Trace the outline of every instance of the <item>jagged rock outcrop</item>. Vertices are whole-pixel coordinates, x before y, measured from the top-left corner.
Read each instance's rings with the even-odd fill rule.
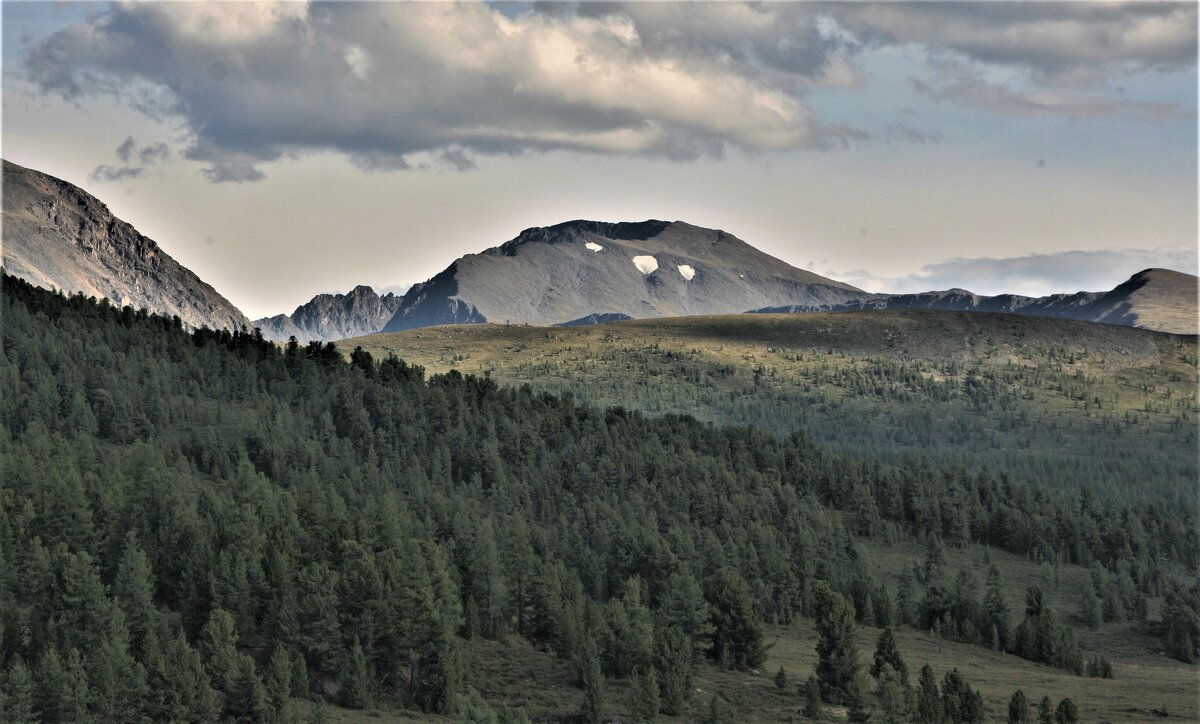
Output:
[[[137,308],[168,316],[177,315],[186,326],[233,329],[252,327],[245,315],[215,290],[128,223],[115,217],[101,201],[71,183],[3,160],[3,266],[8,273],[43,287],[108,299],[115,304]]]
[[[378,332],[392,317],[400,305],[400,298],[391,292],[380,297],[370,286],[359,285],[346,294],[318,294],[310,301],[297,307],[291,315],[281,315],[255,320],[254,324],[262,330],[263,335],[269,339],[284,341],[294,335],[301,343],[313,340],[331,341]]]

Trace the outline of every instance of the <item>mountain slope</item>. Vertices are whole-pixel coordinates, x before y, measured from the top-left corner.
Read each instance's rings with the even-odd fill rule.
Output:
[[[251,326],[246,316],[213,288],[129,224],[113,216],[103,203],[73,184],[3,160],[3,265],[8,272],[39,286],[106,298],[118,305],[146,309],[162,315],[177,315],[188,326],[232,329]]]
[[[358,345],[380,358],[391,352],[430,371],[486,375],[500,383],[572,395],[597,406],[619,405],[652,413],[687,413],[707,422],[749,424],[785,436],[800,430],[830,449],[900,464],[914,454],[949,464],[1004,472],[1014,479],[1066,487],[1087,486],[1117,497],[1193,500],[1197,471],[1197,339],[1133,328],[1045,317],[922,310],[875,310],[858,312],[661,318],[589,326],[548,328],[490,324],[446,326],[356,338],[339,346],[345,354]]]
[[[792,305],[754,310],[760,313],[831,311],[856,311],[872,309],[932,309],[948,311],[997,312],[1061,318],[1137,327],[1178,334],[1197,334],[1197,277],[1168,269],[1146,269],[1108,292],[1082,292],[1035,297],[1006,294],[993,296],[978,295],[962,289],[895,295],[876,295],[831,306],[807,305]]]
[[[318,294],[310,301],[297,307],[291,315],[280,315],[255,320],[254,325],[260,328],[265,338],[283,342],[293,335],[301,342],[313,340],[330,341],[373,333],[381,329],[392,317],[399,306],[400,298],[391,292],[380,297],[370,286],[360,285],[346,294]]]
[[[568,222],[549,227],[530,228],[501,246],[459,258],[444,271],[406,292],[393,319],[383,329],[389,332],[433,325],[472,322],[525,323],[543,325],[561,324],[594,315],[622,315],[637,318],[740,312],[765,306],[789,304],[823,306],[838,304],[862,297],[865,293],[851,286],[796,268],[764,253],[728,233],[677,222],[651,220],[638,223]]]

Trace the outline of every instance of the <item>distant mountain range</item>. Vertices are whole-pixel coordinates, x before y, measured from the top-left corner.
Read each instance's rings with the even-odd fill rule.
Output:
[[[527,229],[502,245],[458,258],[443,271],[399,296],[360,286],[345,294],[320,294],[291,312],[251,321],[219,293],[127,223],[113,216],[101,201],[68,182],[3,161],[3,266],[9,273],[41,286],[107,298],[116,303],[179,317],[188,327],[235,328],[258,326],[268,339],[330,340],[437,325],[482,322],[574,326],[628,319],[757,312],[796,312],[913,309],[1002,312],[1083,320],[1186,334],[1197,334],[1197,277],[1165,269],[1143,270],[1113,290],[1033,297],[1013,295],[981,296],[962,289],[901,295],[876,294],[791,266],[726,232],[675,221],[616,223],[580,220]]]
[[[319,294],[308,302],[297,307],[291,315],[282,314],[255,320],[254,324],[269,340],[285,341],[292,335],[301,341],[315,340],[332,341],[376,332],[393,317],[400,304],[400,298],[391,292],[380,296],[371,287],[360,285],[346,294]]]
[[[753,310],[759,313],[849,311],[880,309],[930,309],[948,311],[996,312],[1080,320],[1115,325],[1137,327],[1180,334],[1197,334],[1197,277],[1168,269],[1154,268],[1135,273],[1129,280],[1106,292],[1081,292],[1034,297],[1007,294],[992,296],[981,296],[962,289],[897,295],[878,294],[830,306],[792,305]]]
[[[42,287],[106,298],[118,305],[145,308],[164,315],[176,315],[191,328],[205,326],[216,329],[251,328],[250,320],[224,297],[129,224],[115,217],[103,203],[73,184],[3,160],[3,265],[7,272]]]

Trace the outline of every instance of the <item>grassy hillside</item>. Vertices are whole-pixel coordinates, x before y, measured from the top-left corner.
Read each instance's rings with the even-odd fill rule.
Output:
[[[485,325],[450,326],[362,337],[340,343],[347,354],[356,344],[378,356],[391,352],[432,372],[488,373],[499,382],[574,394],[578,399],[601,405],[624,405],[655,413],[686,413],[710,422],[750,424],[784,435],[800,429],[829,449],[896,462],[915,452],[945,463],[1007,472],[1012,478],[1057,486],[1087,485],[1131,499],[1158,499],[1192,495],[1197,474],[1197,339],[1121,327],[1043,318],[923,311],[880,311],[835,314],[747,315],[640,320],[574,328]]]

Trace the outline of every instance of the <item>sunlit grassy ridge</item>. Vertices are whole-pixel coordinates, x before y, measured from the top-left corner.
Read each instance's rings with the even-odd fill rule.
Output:
[[[947,463],[1007,472],[1012,478],[1056,486],[1085,485],[1130,499],[1192,498],[1197,472],[1197,338],[1065,320],[993,314],[916,311],[883,311],[834,314],[744,315],[639,320],[573,328],[484,325],[447,326],[363,337],[341,342],[344,353],[358,345],[378,356],[391,352],[432,372],[486,373],[504,384],[528,384],[538,389],[569,393],[597,405],[624,405],[655,413],[684,413],[717,423],[751,424],[784,435],[799,429],[830,449],[897,462],[914,453]]]

